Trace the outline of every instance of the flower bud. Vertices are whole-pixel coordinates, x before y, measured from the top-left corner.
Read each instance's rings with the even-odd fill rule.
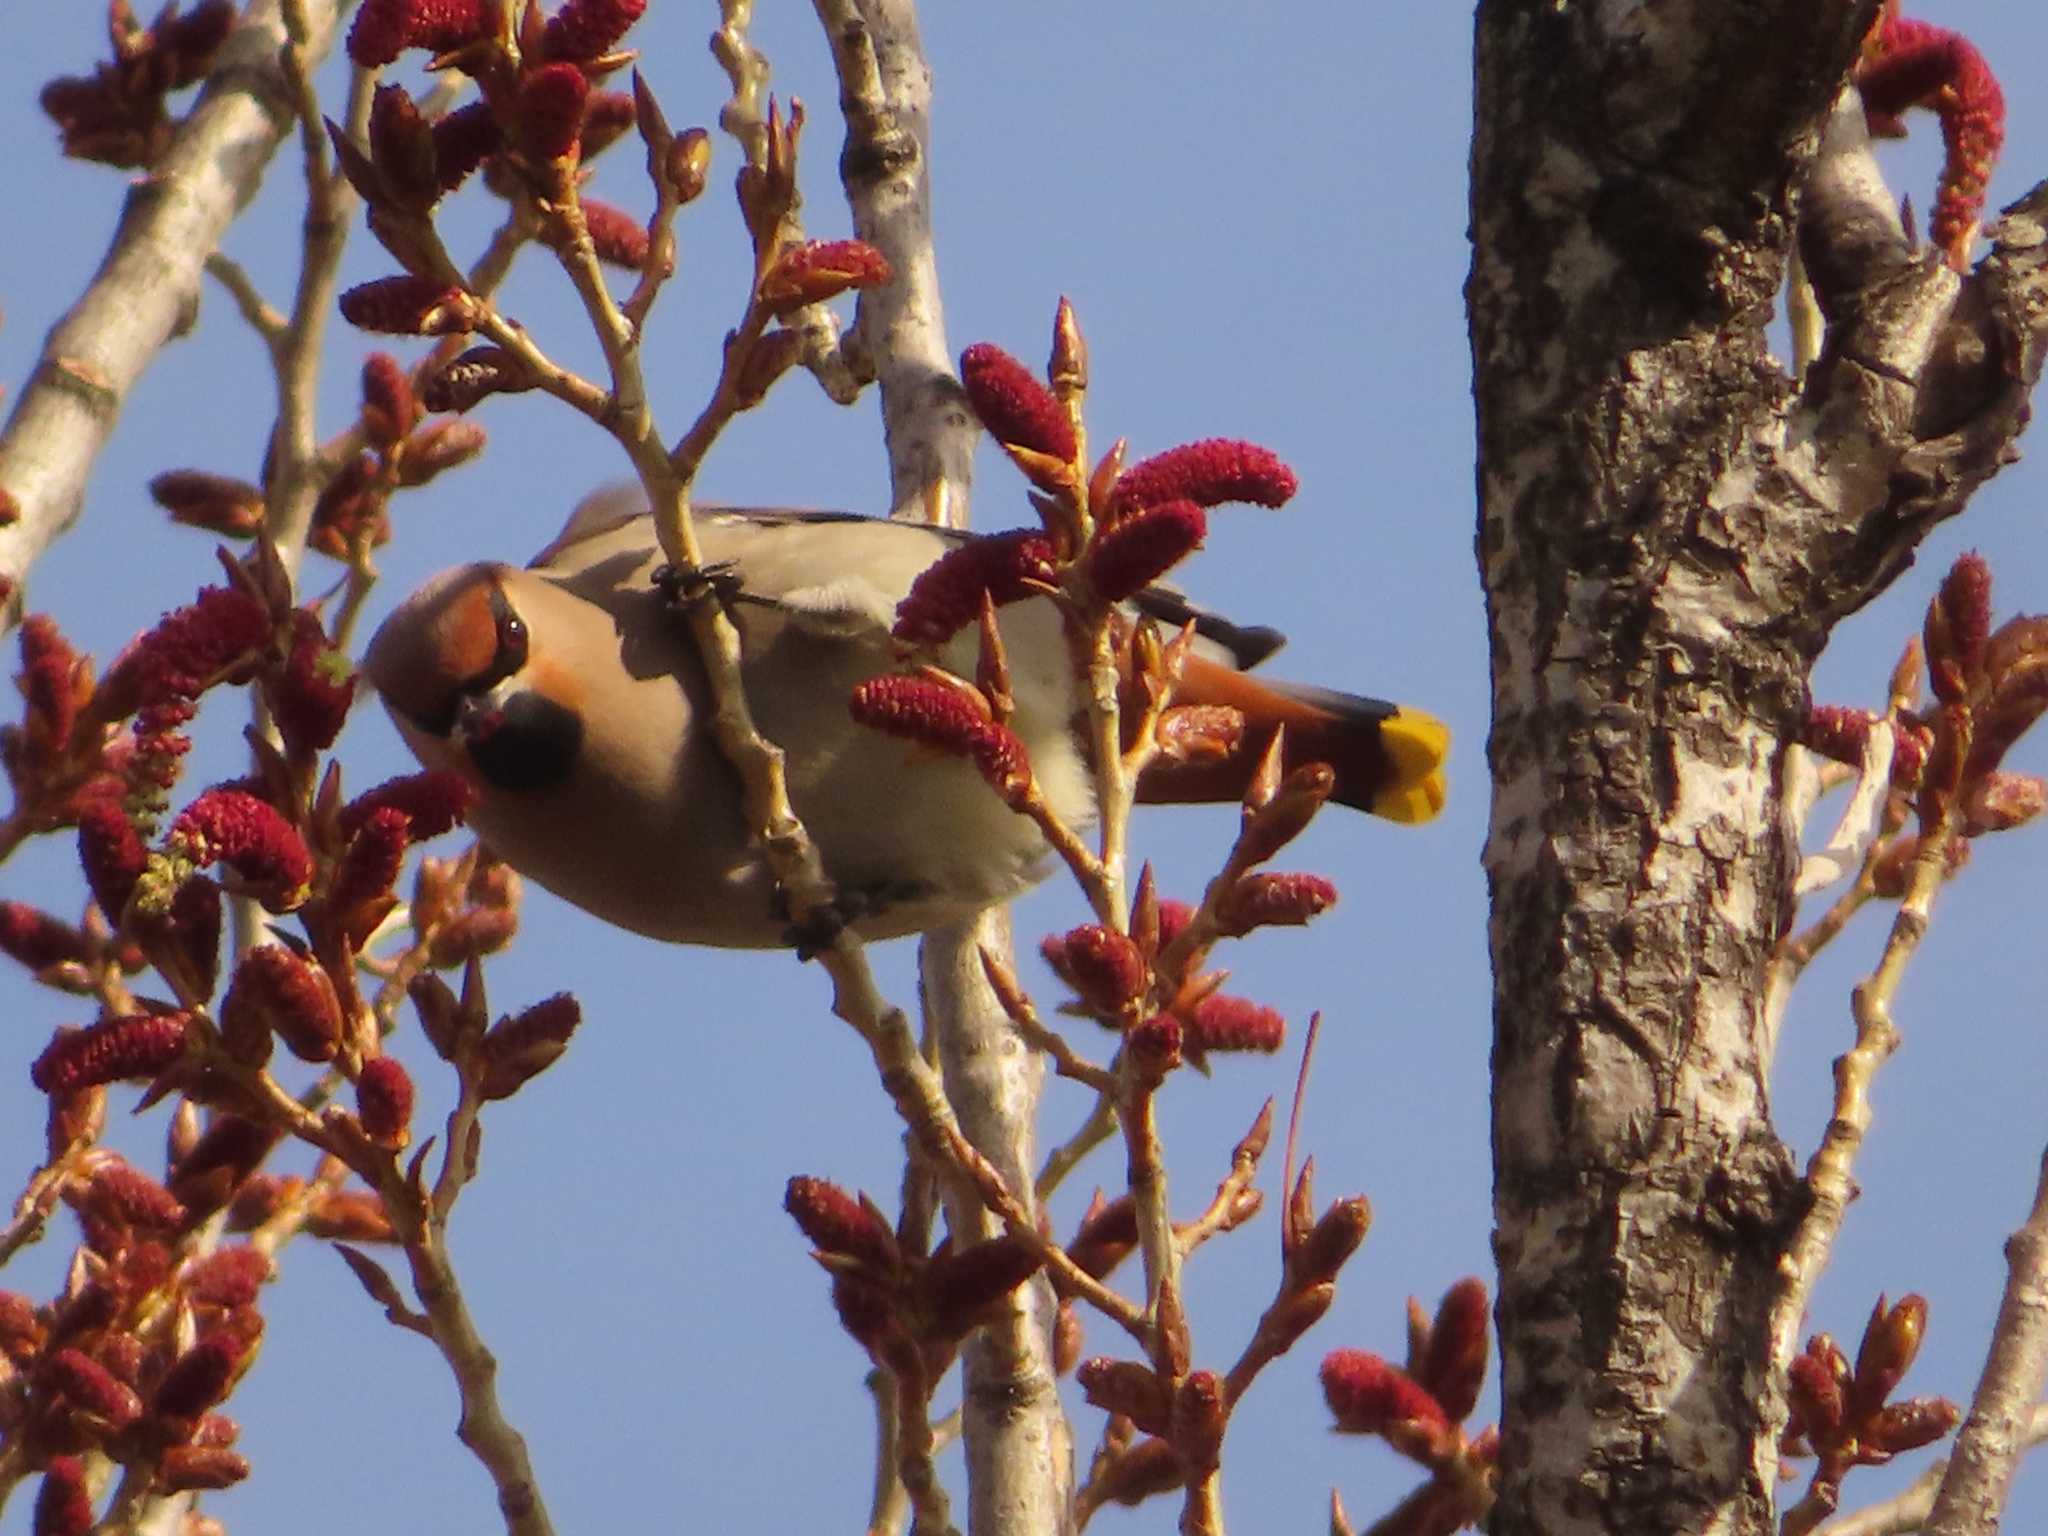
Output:
[[[1490,1306],[1485,1283],[1477,1277],[1465,1277],[1452,1286],[1440,1301],[1417,1379],[1436,1398],[1450,1421],[1463,1421],[1476,1406],[1486,1370],[1491,1330]]]
[[[1078,446],[1066,409],[1017,359],[992,344],[978,343],[966,349],[959,360],[962,383],[972,407],[986,429],[1006,448],[1021,448],[1050,462],[1032,479],[1044,489],[1058,489],[1062,478],[1053,470],[1071,465]]]
[[[153,1079],[174,1064],[186,1053],[189,1015],[175,1012],[116,1017],[86,1029],[60,1029],[31,1067],[31,1081],[40,1090],[54,1096],[125,1079]]]
[[[1290,773],[1270,800],[1245,814],[1234,856],[1244,864],[1264,863],[1298,835],[1335,790],[1335,776],[1328,764],[1307,763]]]
[[[1171,1410],[1168,1390],[1150,1366],[1137,1361],[1095,1357],[1082,1361],[1076,1369],[1076,1379],[1089,1403],[1110,1413],[1124,1416],[1145,1433],[1162,1435],[1168,1432]]]
[[[383,278],[351,288],[340,295],[339,308],[343,318],[363,330],[392,334],[431,336],[468,333],[474,329],[481,312],[478,301],[459,288],[425,277],[406,275]]]
[[[337,993],[323,968],[274,943],[251,949],[239,962],[220,1010],[222,1031],[231,1048],[243,1059],[252,1059],[258,1036],[274,1032],[298,1058],[319,1064],[335,1058],[344,1030]]]
[[[850,289],[865,289],[886,283],[891,275],[888,264],[879,251],[859,240],[810,241],[784,250],[759,282],[758,300],[771,315],[783,316],[812,303],[826,301]]]
[[[1152,583],[1198,548],[1206,535],[1206,517],[1201,507],[1184,498],[1142,507],[1119,519],[1099,534],[1089,554],[1088,574],[1099,595],[1109,602],[1121,602]]]
[[[645,10],[646,0],[570,0],[548,21],[543,37],[543,51],[548,59],[586,62],[608,53]]]
[[[485,1036],[480,1049],[483,1096],[488,1099],[505,1099],[560,1058],[580,1021],[580,1006],[572,996],[562,992],[529,1007],[516,1016],[499,1021]]]
[[[584,71],[570,63],[551,63],[530,72],[520,81],[516,109],[517,132],[521,149],[536,160],[553,161],[572,156],[577,148],[589,86]]]
[[[1036,1274],[1044,1260],[1020,1238],[1006,1235],[935,1254],[919,1277],[918,1300],[930,1319],[930,1335],[940,1339],[958,1339],[979,1324],[992,1307]]]
[[[1046,958],[1088,1006],[1105,1015],[1115,1016],[1142,997],[1148,975],[1143,955],[1130,938],[1102,925],[1084,925],[1046,942]]]
[[[252,537],[264,527],[266,507],[261,488],[241,480],[194,470],[175,470],[158,475],[149,482],[150,496],[170,513],[172,521],[238,540]]]
[[[32,1516],[31,1536],[88,1536],[95,1523],[94,1502],[82,1463],[74,1456],[52,1456],[45,1465]]]
[[[1181,1064],[1183,1033],[1182,1022],[1170,1014],[1158,1014],[1131,1029],[1125,1036],[1125,1051],[1136,1081],[1145,1088],[1155,1088],[1163,1082],[1167,1074]]]
[[[166,1448],[157,1464],[157,1488],[165,1493],[226,1489],[248,1478],[251,1469],[247,1459],[230,1448],[180,1445]]]
[[[1239,996],[1217,992],[1202,999],[1186,1015],[1186,1046],[1191,1057],[1197,1059],[1213,1051],[1256,1051],[1270,1054],[1279,1050],[1285,1039],[1285,1017],[1272,1009]]]
[[[898,1247],[895,1235],[874,1205],[864,1197],[856,1197],[830,1181],[798,1175],[787,1182],[784,1206],[808,1239],[821,1253],[855,1261],[878,1274],[892,1273],[898,1265]]]
[[[38,1373],[43,1386],[64,1396],[72,1405],[111,1431],[119,1431],[141,1416],[142,1403],[133,1389],[119,1380],[99,1362],[76,1348],[61,1348],[42,1359]]]
[[[1135,465],[1119,478],[1112,499],[1113,516],[1126,516],[1142,508],[1183,498],[1205,508],[1235,501],[1277,508],[1293,497],[1298,485],[1295,476],[1275,454],[1254,444],[1219,438],[1182,445]]]
[[[601,262],[634,271],[643,267],[649,254],[650,242],[646,226],[623,209],[597,199],[586,197],[581,200],[585,224],[597,257]]]
[[[358,1114],[365,1133],[372,1141],[390,1151],[401,1151],[410,1142],[409,1126],[414,1104],[414,1088],[409,1076],[399,1062],[388,1056],[378,1056],[364,1063],[356,1084]]]
[[[292,911],[307,898],[314,862],[297,830],[274,806],[245,791],[220,786],[202,793],[174,822],[168,840],[168,849],[202,867],[220,863],[233,873],[238,886],[275,914]]]
[[[1337,1428],[1344,1432],[1382,1435],[1412,1459],[1427,1441],[1449,1430],[1450,1424],[1438,1400],[1412,1378],[1377,1355],[1362,1350],[1335,1350],[1325,1357],[1320,1373],[1326,1401],[1337,1421]]]
[[[893,674],[868,679],[855,687],[850,701],[851,713],[858,723],[950,754],[969,758],[999,796],[1015,810],[1025,803],[1033,786],[1028,755],[1022,742],[1010,729],[989,719],[986,703],[967,688],[924,676]]]
[[[976,538],[956,546],[920,574],[898,606],[891,636],[909,645],[935,647],[978,618],[984,598],[998,606],[1038,596],[1058,583],[1053,543],[1037,530],[1023,529]]]

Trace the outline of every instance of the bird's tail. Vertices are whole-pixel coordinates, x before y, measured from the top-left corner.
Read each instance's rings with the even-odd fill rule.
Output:
[[[1247,727],[1236,750],[1198,762],[1156,757],[1140,778],[1136,794],[1143,803],[1225,801],[1241,797],[1277,726],[1285,728],[1283,755],[1288,770],[1309,762],[1326,762],[1336,773],[1335,801],[1398,822],[1414,824],[1433,820],[1445,803],[1444,761],[1449,741],[1448,727],[1429,714],[1387,702],[1305,685],[1270,682],[1196,655],[1188,658],[1173,699],[1176,704],[1226,705],[1241,712]]]

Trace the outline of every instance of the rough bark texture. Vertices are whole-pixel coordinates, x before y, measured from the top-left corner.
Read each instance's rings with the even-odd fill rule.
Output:
[[[2009,220],[2009,243],[1968,280],[1911,255],[1853,188],[1816,200],[1802,232],[1831,323],[1827,351],[1801,393],[1766,345],[1802,180],[1877,0],[1790,5],[1734,0],[1549,5],[1487,0],[1478,14],[1470,304],[1479,431],[1480,557],[1492,623],[1494,812],[1487,851],[1495,974],[1494,1125],[1505,1441],[1494,1532],[1760,1533],[1769,1530],[1780,1394],[1769,1323],[1784,1301],[1779,1262],[1806,1195],[1769,1121],[1763,967],[1790,914],[1798,835],[1779,802],[1781,752],[1804,712],[1807,671],[1832,626],[1903,570],[1920,538],[2008,456],[2038,364],[2040,228]]]

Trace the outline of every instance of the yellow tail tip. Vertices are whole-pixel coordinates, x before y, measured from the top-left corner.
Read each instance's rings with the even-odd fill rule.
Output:
[[[1403,707],[1380,723],[1380,742],[1392,773],[1388,784],[1373,796],[1372,814],[1406,824],[1420,824],[1434,819],[1443,809],[1448,791],[1442,767],[1449,747],[1449,730],[1443,722],[1424,712]]]

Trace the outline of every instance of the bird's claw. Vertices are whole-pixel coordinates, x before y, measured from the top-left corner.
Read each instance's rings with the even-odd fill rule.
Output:
[[[789,922],[783,931],[784,941],[795,950],[799,961],[808,961],[834,946],[844,929],[886,912],[893,904],[925,894],[919,887],[899,882],[880,882],[872,885],[839,888],[830,900],[814,905],[800,920]],[[772,905],[776,916],[789,917],[787,892],[777,889]]]
[[[688,611],[710,599],[726,610],[741,594],[743,584],[733,561],[716,561],[697,566],[663,563],[652,572],[652,584],[666,606],[673,611]]]

